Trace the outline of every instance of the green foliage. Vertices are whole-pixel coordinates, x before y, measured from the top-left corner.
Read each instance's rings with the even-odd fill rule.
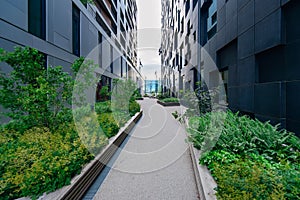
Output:
[[[221,109],[223,107],[219,105],[218,98],[219,88],[214,88],[210,90],[209,90],[203,86],[202,87],[200,83],[198,83],[198,87],[193,91],[180,91],[180,103],[184,106],[188,108],[186,112],[178,119],[182,122],[182,118],[189,118],[195,116],[201,116],[213,111],[217,111],[220,107]]]
[[[111,102],[109,101],[105,101],[103,102],[97,102],[95,105],[95,111],[98,115],[104,113],[108,113],[112,112],[111,107]]]
[[[83,3],[81,4],[87,5],[87,3],[94,4],[94,1],[92,0],[79,0]]]
[[[166,103],[179,103],[179,99],[177,98],[166,98],[159,100],[163,102]]]
[[[134,116],[136,113],[140,111],[140,105],[135,101],[131,101],[129,104],[129,112],[130,116]]]
[[[114,118],[113,114],[111,113],[103,113],[99,115],[98,116],[98,121],[100,126],[107,138],[110,138],[114,136],[118,133],[119,129],[119,127]]]
[[[102,87],[99,92],[100,99],[103,101],[106,101],[110,98],[111,94],[109,91],[109,87],[107,86],[102,86]]]
[[[263,123],[258,120],[253,120],[245,116],[239,117],[237,112],[236,114],[229,111],[226,114],[224,113],[225,118],[224,123],[218,125],[218,118],[220,118],[220,112],[215,112],[209,113],[201,117],[190,118],[190,129],[187,130],[190,134],[190,139],[194,144],[196,148],[200,148],[203,144],[202,143],[206,137],[212,136],[216,133],[221,133],[214,148],[216,150],[224,150],[233,153],[242,155],[252,153],[259,154],[270,160],[279,161],[282,159],[287,159],[292,162],[299,161],[300,157],[300,140],[292,133],[288,132],[285,130],[278,130],[277,126],[273,126],[268,122]]]
[[[273,200],[285,199],[285,188],[282,182],[283,177],[279,176],[277,172],[267,167],[262,163],[257,161],[253,161],[249,159],[240,158],[230,163],[221,164],[217,163],[215,165],[214,175],[218,183],[217,190],[217,199],[238,199],[236,200],[244,199],[275,199]]]
[[[0,148],[0,172],[1,176],[0,183],[0,193],[1,199],[12,199],[24,196],[32,196],[34,199],[44,192],[48,192],[53,191],[65,185],[70,183],[71,178],[81,170],[82,166],[93,158],[92,156],[81,143],[79,138],[75,130],[74,125],[70,124],[71,125],[62,125],[57,132],[52,132],[47,128],[33,128],[26,131],[22,134],[8,129],[1,131],[0,136],[1,145]]]
[[[134,100],[133,96],[134,92],[136,89],[136,84],[131,80],[114,80],[114,85],[112,93],[112,110],[115,111],[121,111],[128,112],[129,110],[129,102]]]
[[[166,99],[166,98],[170,98],[171,97],[167,94],[158,94],[157,97],[159,100]]]
[[[123,127],[128,120],[138,112],[140,111],[140,105],[134,100],[129,102],[129,111],[119,110],[114,110],[114,112],[112,112],[111,103],[111,101],[99,102],[95,104],[95,112],[96,112],[98,116],[98,120],[100,123],[100,125],[104,132],[106,136],[110,137],[109,138],[113,136],[117,133],[115,125],[119,127]]]
[[[142,96],[140,92],[139,93],[139,89],[136,89],[133,93],[132,97],[134,101],[135,100],[139,98],[142,98]]]
[[[73,110],[73,113],[74,119],[76,123],[76,127],[81,140],[85,145],[88,145],[86,147],[89,151],[95,155],[98,155],[102,149],[108,142],[107,138],[105,134],[99,125],[99,123],[97,119],[97,114],[92,111],[91,106],[86,106]]]
[[[176,111],[172,113],[173,116],[176,120],[179,116],[179,115],[178,111]]]
[[[62,71],[62,67],[49,67],[46,71],[43,62],[43,57],[37,50],[26,47],[25,48],[17,47],[14,52],[7,52],[3,50],[0,51],[0,62],[4,62],[11,66],[12,71],[8,74],[1,72],[0,77],[0,104],[9,111],[4,114],[14,120],[14,124],[12,126],[17,128],[22,131],[35,126],[56,127],[57,124],[61,123],[59,114],[67,109],[66,105],[70,105],[70,100],[73,83],[72,78],[68,73]]]
[[[96,103],[95,108],[96,113],[85,103],[87,87],[97,82],[99,78],[95,76],[94,70],[95,66],[92,61],[81,58],[75,61],[72,67],[76,80],[76,82],[70,74],[63,72],[62,67],[49,67],[45,69],[42,55],[36,49],[17,47],[14,52],[9,53],[0,48],[0,62],[4,62],[11,66],[12,70],[9,74],[0,73],[0,103],[7,111],[6,115],[12,119],[9,123],[0,126],[0,199],[12,199],[25,196],[30,196],[34,199],[44,192],[50,192],[70,183],[71,178],[81,170],[82,166],[88,162],[108,144],[108,137],[115,135],[118,131],[120,126],[125,124],[127,120],[139,110],[139,106],[135,101],[127,101],[127,112],[121,105],[113,114],[110,101]],[[119,88],[122,92],[125,88],[134,85],[130,83]],[[128,98],[130,100],[131,94],[125,92]],[[71,110],[71,104],[78,107]],[[120,116],[117,119],[114,115]]]
[[[195,147],[202,150],[202,155],[200,159],[200,164],[207,165],[218,183],[217,194],[218,199],[299,199],[300,195],[300,174],[299,170],[300,166],[300,140],[292,133],[283,130],[279,130],[268,122],[264,123],[257,120],[253,120],[245,116],[239,116],[229,111],[227,113],[223,112],[214,112],[208,113],[200,117],[193,117],[189,119],[189,140],[192,141]],[[213,146],[215,141],[215,145],[211,151],[207,151],[206,146]]]

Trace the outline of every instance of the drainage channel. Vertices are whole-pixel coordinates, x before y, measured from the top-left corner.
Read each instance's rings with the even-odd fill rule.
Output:
[[[93,199],[101,185],[109,173],[111,169],[112,168],[108,166],[113,166],[113,165],[118,157],[130,138],[130,133],[135,129],[134,127],[131,131],[120,146],[115,153],[111,159],[100,174],[99,175],[92,185],[88,190],[82,199],[83,200],[93,200]]]
[[[108,174],[111,168],[108,166],[112,166],[120,154],[122,150],[125,146],[129,139],[133,129],[135,129],[135,124],[140,120],[143,115],[143,111],[140,111],[128,125],[128,126],[121,131],[112,142],[111,144],[106,147],[106,148],[99,156],[83,174],[70,188],[70,189],[65,192],[60,199],[61,200],[87,199],[92,199]],[[106,165],[103,163],[109,163]]]

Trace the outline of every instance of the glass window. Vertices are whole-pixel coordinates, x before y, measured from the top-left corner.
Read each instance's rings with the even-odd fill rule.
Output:
[[[226,68],[222,71],[221,72],[221,77],[224,85],[225,93],[224,95],[226,95],[226,101],[228,101],[228,68]]]
[[[80,11],[73,3],[72,14],[72,38],[73,54],[80,56]]]
[[[98,57],[99,61],[99,66],[102,67],[102,35],[99,31],[98,34],[98,45],[99,53]]]
[[[208,9],[207,27],[207,33],[208,39],[209,39],[215,35],[217,28],[217,1],[215,0],[213,0],[212,3]]]
[[[40,38],[45,40],[46,38],[46,5],[45,0],[29,0],[28,3],[28,32]]]
[[[190,9],[190,0],[187,0],[185,6],[185,15],[186,17]]]

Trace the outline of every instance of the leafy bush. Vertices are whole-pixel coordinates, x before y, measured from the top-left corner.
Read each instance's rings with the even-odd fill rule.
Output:
[[[267,167],[263,163],[256,161],[252,161],[248,159],[238,159],[231,163],[222,164],[216,163],[214,172],[213,173],[218,183],[217,190],[217,195],[218,199],[284,199],[285,191],[283,184],[281,183],[282,177],[278,176],[277,172]]]
[[[166,103],[179,103],[179,100],[176,98],[166,98],[159,100],[163,102]]]
[[[135,101],[131,101],[129,104],[129,112],[130,116],[134,116],[136,113],[140,111],[140,105]]]
[[[0,136],[1,143],[0,150],[1,155],[0,160],[0,171],[1,175],[0,184],[0,196],[4,199],[12,199],[24,196],[31,196],[35,198],[44,192],[48,192],[53,191],[65,185],[70,183],[71,178],[76,174],[79,173],[83,165],[92,159],[93,157],[81,143],[73,125],[66,125],[58,129],[64,133],[52,132],[47,128],[33,128],[26,131],[22,134],[8,130],[1,131]]]
[[[72,77],[67,73],[62,70],[62,67],[49,67],[46,71],[43,62],[43,56],[37,50],[26,47],[25,48],[17,47],[14,52],[7,52],[0,48],[0,62],[4,62],[11,66],[12,70],[9,74],[1,72],[0,77],[0,104],[9,111],[5,114],[20,124],[13,124],[22,132],[29,128],[36,126],[44,126],[52,129],[54,127],[61,122],[57,115],[64,111],[70,103],[73,83]]]
[[[166,99],[166,98],[170,98],[171,97],[167,94],[158,94],[157,97],[159,100]]]
[[[98,116],[98,120],[100,127],[103,131],[105,135],[109,138],[113,137],[114,136],[118,133],[119,129],[119,127],[114,118],[112,113],[103,113],[99,115]]]
[[[300,188],[298,187],[300,183],[300,177],[299,164],[292,164],[289,162],[282,161],[279,163],[272,162],[259,155],[251,154],[243,157],[237,154],[233,154],[225,151],[218,151],[216,150],[211,152],[201,160],[201,164],[207,165],[218,184],[217,191],[217,195],[218,199],[264,199],[262,198],[271,199],[297,199],[300,194]]]
[[[204,116],[191,118],[189,122],[190,126],[188,130],[190,135],[189,139],[194,143],[195,147],[199,149],[203,144],[204,139],[208,137],[213,137],[213,134],[220,133],[220,136],[214,147],[214,150],[223,150],[228,152],[242,155],[252,153],[262,155],[269,160],[278,161],[282,159],[287,159],[294,162],[300,159],[300,139],[292,133],[288,132],[285,130],[278,130],[277,126],[273,126],[268,122],[263,123],[258,120],[253,120],[246,116],[239,117],[237,112],[236,114],[229,111],[227,113],[217,112],[208,113]],[[218,119],[223,116],[224,121],[223,123]]]
[[[142,98],[142,96],[138,89],[136,89],[133,94],[132,96],[134,101],[135,100],[139,98]]]
[[[227,113],[221,112],[216,112],[208,113],[200,117],[193,117],[189,119],[189,140],[192,141],[195,147],[204,151],[200,159],[201,164],[207,165],[218,184],[217,193],[218,199],[298,199],[300,195],[300,191],[299,187],[300,183],[300,162],[300,140],[292,133],[282,130],[278,130],[276,126],[271,126],[268,122],[264,123],[257,120],[253,120],[245,116],[239,116],[229,111]],[[211,152],[206,149],[202,147],[213,145],[211,141],[216,142]]]
[[[111,94],[109,91],[109,87],[107,86],[102,86],[102,87],[99,92],[99,96],[102,101],[106,101],[110,98]]]
[[[84,105],[86,87],[92,84],[97,78],[94,73],[95,65],[90,61],[80,57],[72,66],[73,73],[81,78],[76,83],[71,75],[63,71],[61,67],[48,67],[46,71],[42,56],[36,49],[17,47],[14,52],[9,53],[0,48],[0,62],[4,62],[12,67],[12,73],[0,73],[0,103],[7,111],[6,115],[12,119],[8,124],[0,125],[0,199],[12,199],[25,196],[32,196],[34,199],[44,192],[50,192],[70,183],[71,178],[80,171],[83,165],[91,160],[108,142],[108,138],[118,133],[119,127],[113,116],[110,102],[96,103],[95,108],[98,116],[94,113],[89,105]],[[129,118],[129,113],[134,114],[139,106],[135,101],[128,103],[130,96],[125,91],[125,98],[117,111],[124,114],[120,115],[119,125],[124,124]],[[129,108],[124,112],[125,99]],[[76,109],[71,110],[71,100]],[[133,85],[132,81],[129,85],[124,84],[124,88]],[[107,91],[103,91],[103,95],[107,97]],[[76,96],[72,95],[72,89]]]
[[[95,111],[98,115],[104,113],[108,113],[112,112],[111,107],[111,102],[109,101],[105,101],[103,102],[97,102],[95,105]]]

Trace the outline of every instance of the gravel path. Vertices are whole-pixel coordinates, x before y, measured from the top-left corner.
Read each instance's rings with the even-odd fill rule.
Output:
[[[109,172],[95,196],[94,200],[169,200],[191,200],[198,199],[198,195],[190,154],[187,143],[185,141],[186,138],[185,131],[170,113],[180,109],[180,107],[170,107],[166,108],[158,105],[154,99],[146,99],[140,102],[144,113],[143,118],[141,119],[131,133],[130,138]]]

